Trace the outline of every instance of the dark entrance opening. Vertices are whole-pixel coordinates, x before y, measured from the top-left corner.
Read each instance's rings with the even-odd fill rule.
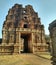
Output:
[[[28,27],[27,24],[24,24],[24,28],[27,28]]]
[[[23,49],[23,53],[30,53],[29,44],[29,35],[27,34],[23,34],[22,33],[21,38],[25,39],[24,40],[23,44],[24,48]]]

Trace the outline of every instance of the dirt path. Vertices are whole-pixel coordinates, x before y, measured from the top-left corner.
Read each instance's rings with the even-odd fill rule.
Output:
[[[51,65],[51,61],[37,56],[32,54],[20,54],[18,55],[10,55],[4,56],[0,56],[0,65]]]

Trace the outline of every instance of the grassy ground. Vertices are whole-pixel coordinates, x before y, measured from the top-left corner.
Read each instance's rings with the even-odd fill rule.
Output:
[[[47,65],[51,65],[50,60],[47,60],[37,56],[32,54],[21,54],[17,55],[6,55],[0,56],[0,65]],[[49,64],[47,64],[47,63],[48,63]]]

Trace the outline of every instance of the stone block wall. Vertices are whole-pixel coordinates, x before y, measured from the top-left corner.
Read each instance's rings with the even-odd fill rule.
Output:
[[[0,45],[0,55],[7,55],[5,54],[10,55],[15,54],[19,54],[19,46],[17,45],[18,46],[7,45],[3,46],[5,45]]]
[[[51,64],[56,65],[56,20],[54,20],[51,24],[50,22],[49,28],[51,40],[52,48],[52,57],[53,63]]]
[[[2,43],[0,47],[1,53],[3,49],[5,51],[2,53],[5,53],[7,48],[9,54],[9,52],[12,53],[20,53],[22,49],[26,52],[28,50],[29,51],[33,53],[35,53],[39,51],[46,51],[47,50],[47,46],[46,42],[45,37],[44,25],[42,25],[39,16],[38,18],[38,13],[34,11],[33,7],[30,5],[28,5],[24,7],[20,4],[16,4],[11,8],[9,9],[8,14],[6,17],[6,21],[5,19],[2,30]],[[23,37],[24,41],[23,43],[21,42]],[[24,48],[21,47],[25,46],[24,47]],[[26,48],[26,51],[25,50]]]

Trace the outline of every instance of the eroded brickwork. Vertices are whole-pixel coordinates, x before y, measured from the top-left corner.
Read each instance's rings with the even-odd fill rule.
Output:
[[[9,9],[7,17],[6,15],[6,20],[4,22],[2,32],[2,46],[0,47],[4,46],[2,47],[4,48],[0,49],[7,53],[7,50],[9,54],[12,53],[17,53],[26,52],[30,52],[35,53],[39,51],[47,51],[47,47],[46,43],[45,38],[44,26],[42,25],[39,16],[38,18],[38,13],[34,11],[33,7],[30,5],[25,6],[25,8],[21,7],[23,6],[19,4],[15,4],[11,9]]]

